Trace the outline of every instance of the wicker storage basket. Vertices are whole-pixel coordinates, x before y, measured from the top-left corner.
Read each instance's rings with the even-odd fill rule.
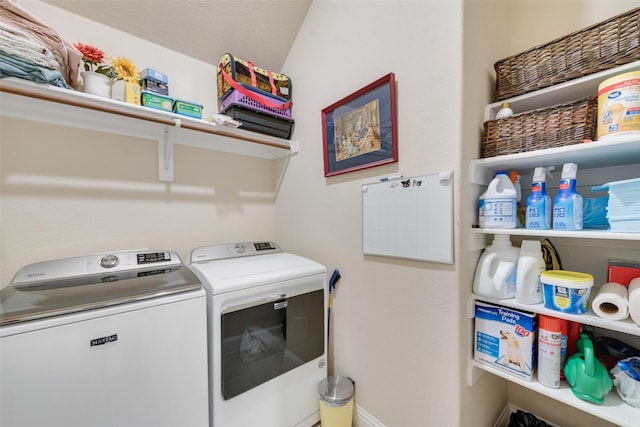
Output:
[[[481,157],[484,158],[496,156],[563,146],[581,143],[585,140],[594,140],[596,135],[597,97],[591,97],[577,101],[539,109],[497,120],[492,120],[484,122],[484,130],[481,149]]]
[[[545,44],[496,62],[494,66],[496,73],[496,97],[498,101],[611,68],[640,59],[640,7]]]

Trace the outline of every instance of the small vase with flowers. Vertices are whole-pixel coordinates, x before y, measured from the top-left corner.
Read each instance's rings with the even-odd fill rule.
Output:
[[[100,49],[93,46],[81,43],[77,43],[73,45],[82,55],[82,61],[84,70],[80,73],[83,80],[83,88],[84,92],[98,96],[111,98],[111,93],[114,80],[117,77],[113,66],[103,63],[105,56],[104,52]]]

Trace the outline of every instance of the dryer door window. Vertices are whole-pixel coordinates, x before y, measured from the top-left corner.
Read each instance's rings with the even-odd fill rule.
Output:
[[[316,358],[324,354],[324,320],[323,289],[300,295],[223,313],[221,326],[222,332],[222,394],[225,401],[232,398]]]

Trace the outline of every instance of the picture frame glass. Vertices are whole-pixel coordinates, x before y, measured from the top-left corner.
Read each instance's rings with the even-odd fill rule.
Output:
[[[323,139],[325,162],[325,176],[330,176],[376,166],[389,163],[397,162],[396,119],[395,114],[395,79],[392,72],[382,78],[328,107],[322,110],[323,130]]]

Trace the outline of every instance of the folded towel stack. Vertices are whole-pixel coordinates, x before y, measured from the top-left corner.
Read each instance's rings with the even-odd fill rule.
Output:
[[[15,0],[0,0],[0,77],[17,77],[37,82],[68,88],[78,86],[78,69],[81,59],[81,54],[69,43],[63,40],[57,32],[39,19],[16,4]]]

